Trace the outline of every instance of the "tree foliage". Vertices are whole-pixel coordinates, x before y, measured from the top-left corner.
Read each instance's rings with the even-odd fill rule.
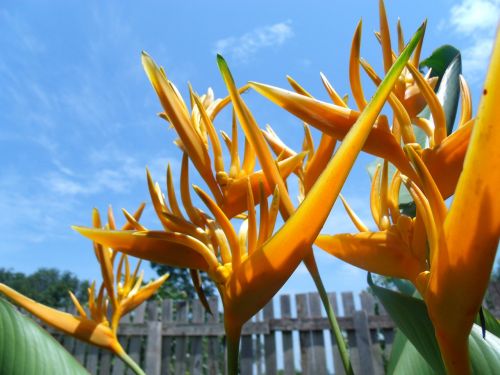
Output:
[[[0,268],[0,282],[5,284],[40,303],[57,308],[65,308],[71,304],[71,300],[68,291],[72,291],[79,300],[87,300],[87,290],[89,287],[89,282],[85,280],[80,280],[72,273],[68,271],[63,271],[53,268],[41,268],[31,274],[27,275],[21,272],[16,272],[11,269]]]

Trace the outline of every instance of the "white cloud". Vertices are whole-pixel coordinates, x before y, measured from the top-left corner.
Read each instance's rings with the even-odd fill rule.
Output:
[[[492,48],[493,40],[500,16],[500,0],[463,0],[459,3],[451,7],[448,25],[454,32],[469,40],[469,46],[462,50],[464,71],[467,78],[473,82],[479,80],[484,74],[488,64],[489,58]]]
[[[224,55],[228,55],[235,60],[243,62],[248,61],[250,57],[258,52],[262,48],[282,45],[287,40],[293,36],[293,32],[290,19],[287,21],[278,23],[268,26],[257,28],[241,36],[237,37],[233,36],[216,41],[214,49],[216,53],[220,53]]]

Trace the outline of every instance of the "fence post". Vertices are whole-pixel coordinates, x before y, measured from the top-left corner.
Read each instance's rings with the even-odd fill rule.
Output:
[[[187,340],[185,336],[175,336],[175,374],[186,374],[186,360],[187,344]],[[175,302],[176,314],[176,324],[183,324],[187,323],[188,319],[188,300],[180,300]]]
[[[173,374],[172,370],[170,366],[172,358],[172,339],[170,336],[162,337],[162,349],[161,356],[162,360],[161,367],[161,375],[166,375]],[[165,299],[162,304],[162,327],[166,327],[172,324],[173,320],[172,301],[171,299]]]
[[[352,330],[347,330],[348,341],[348,345],[350,354],[351,363],[355,374],[360,373],[359,369],[360,363],[360,359],[358,349],[356,346],[356,341],[355,332]],[[344,312],[344,317],[353,317],[355,311],[354,298],[352,292],[342,292],[341,295]]]
[[[149,301],[147,305],[147,316],[148,320],[147,327],[146,349],[145,362],[145,372],[149,375],[160,375],[161,365],[161,350],[162,326],[161,321],[158,321],[158,306],[157,301]]]
[[[313,375],[314,364],[313,359],[312,342],[311,331],[300,331],[299,336],[301,356],[301,367],[303,375]],[[300,319],[305,319],[309,318],[309,308],[308,303],[307,294],[297,294],[296,299],[297,317]]]
[[[293,341],[292,332],[288,331],[282,332],[284,367],[284,375],[295,375],[295,366],[293,345]],[[291,303],[289,295],[281,295],[280,300],[281,317],[285,319],[291,318]]]
[[[129,346],[128,353],[133,360],[140,366],[141,364],[141,355],[142,337],[138,336],[132,336],[129,340]],[[133,324],[142,324],[144,323],[146,304],[143,303],[137,307],[134,311],[134,315]],[[125,374],[132,375],[133,371],[129,368]]]
[[[221,356],[221,341],[219,337],[208,337],[208,375],[219,375],[221,372],[220,366],[221,366],[220,360]],[[217,297],[212,297],[209,301],[210,308],[212,312],[212,315],[209,315],[208,322],[214,324],[219,323],[219,315],[218,302],[219,302]]]
[[[355,330],[356,342],[360,360],[359,363],[359,373],[362,374],[370,375],[374,374],[374,370],[372,352],[372,344],[366,311],[363,310],[354,312],[353,321]]]
[[[202,340],[201,336],[195,336],[191,338],[191,358],[190,375],[202,375]],[[200,301],[197,299],[192,301],[192,324],[196,325],[204,323],[204,309]]]
[[[275,335],[275,331],[270,331],[268,334],[264,335],[265,362],[266,375],[276,375],[277,373],[276,345]],[[263,318],[264,322],[268,322],[272,319],[274,319],[274,313],[273,298],[263,307]]]
[[[323,330],[317,330],[312,332],[312,338],[314,358],[314,373],[317,375],[327,375],[326,357],[325,350],[325,344],[324,339]],[[320,298],[318,293],[309,293],[309,303],[310,317],[313,319],[322,319],[321,304]]]

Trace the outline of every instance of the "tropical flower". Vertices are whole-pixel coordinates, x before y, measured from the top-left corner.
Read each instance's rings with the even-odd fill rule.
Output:
[[[380,178],[379,167],[373,178],[371,198],[372,214],[378,227],[379,232],[370,232],[344,201],[345,207],[361,234],[320,235],[315,242],[318,246],[345,261],[364,269],[384,275],[407,279],[413,282],[423,297],[435,328],[436,335],[447,371],[452,374],[470,374],[467,340],[475,317],[481,305],[488,283],[500,236],[500,202],[495,191],[500,185],[500,148],[500,132],[495,128],[496,106],[500,98],[500,36],[497,36],[483,95],[474,126],[469,146],[450,209],[447,209],[436,178],[425,161],[426,150],[422,150],[418,144],[408,144],[403,148],[420,184],[396,171],[389,187],[386,160]],[[405,183],[416,204],[418,214],[413,218],[400,214],[398,207],[399,184]]]
[[[228,364],[230,373],[236,373],[239,337],[242,325],[266,304],[285,282],[303,259],[310,253],[310,248],[324,223],[349,172],[394,84],[422,34],[421,28],[400,56],[344,141],[302,203],[280,230],[273,234],[275,220],[282,196],[279,185],[284,183],[277,169],[269,168],[275,161],[262,150],[267,147],[264,140],[246,126],[255,122],[250,112],[239,95],[225,61],[219,56],[219,66],[228,87],[236,113],[255,152],[263,157],[261,161],[266,176],[274,174],[273,182],[278,182],[270,208],[265,199],[264,183],[260,184],[258,199],[255,195],[248,175],[246,186],[246,218],[238,235],[217,199],[213,199],[198,186],[194,189],[211,212],[212,217],[193,206],[189,193],[187,175],[187,156],[184,156],[181,177],[181,197],[189,218],[184,217],[178,208],[177,200],[171,182],[167,181],[168,199],[164,198],[159,188],[148,177],[148,182],[154,206],[165,231],[150,231],[137,222],[130,221],[134,229],[123,231],[74,227],[77,231],[96,242],[131,255],[161,263],[204,271],[214,280],[221,295],[224,307],[225,327],[228,339]],[[171,87],[162,72],[152,70],[155,75],[153,81],[161,87],[160,98],[165,108],[170,105],[163,102],[168,95],[174,95]],[[190,159],[195,150],[200,150],[197,157],[201,160],[204,154],[199,136],[196,142],[184,148]],[[260,202],[260,222],[257,226],[255,207],[257,198]],[[181,115],[168,113],[169,120]],[[148,62],[147,69],[153,66]]]
[[[128,256],[100,244],[94,242],[94,251],[100,266],[103,280],[98,289],[94,280],[88,291],[88,313],[72,292],[69,292],[77,312],[76,316],[41,304],[15,291],[4,284],[0,284],[0,291],[16,303],[47,324],[58,330],[94,345],[110,350],[125,361],[138,374],[144,374],[138,366],[126,353],[119,342],[117,337],[120,319],[152,296],[169,276],[167,274],[143,286],[143,272],[139,273],[141,261],[137,262],[135,270],[131,272]],[[140,217],[144,208],[143,203],[133,216],[124,210],[127,222],[121,230],[129,230]],[[111,230],[115,230],[115,221],[111,206],[108,211],[108,224],[105,226]],[[102,227],[98,211],[94,208],[93,215],[93,223],[96,228]],[[117,256],[119,256],[116,272],[114,270]]]

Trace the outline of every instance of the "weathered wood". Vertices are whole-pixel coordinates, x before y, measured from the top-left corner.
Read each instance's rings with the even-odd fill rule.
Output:
[[[255,364],[257,375],[261,375],[265,374],[265,357],[263,340],[263,336],[259,334],[254,334],[254,352]],[[262,321],[262,315],[259,311],[253,318],[253,322],[258,322]]]
[[[360,359],[358,349],[356,346],[356,342],[355,333],[353,330],[347,330],[347,340],[348,344],[351,363],[353,367],[354,373],[359,373],[360,363]],[[344,316],[353,316],[355,311],[354,297],[352,292],[342,292],[341,295],[344,313]]]
[[[129,344],[128,355],[141,367],[141,357],[142,337],[137,335],[129,338]],[[136,308],[133,312],[133,324],[140,324],[144,323],[146,304],[143,303]],[[129,375],[133,375],[134,373],[132,369],[128,368],[126,374]]]
[[[375,301],[372,295],[366,291],[362,291],[360,294],[360,298],[362,310],[366,311],[368,316],[373,315],[375,315]]]
[[[208,375],[218,375],[221,373],[222,365],[220,359],[222,357],[223,349],[221,343],[221,339],[218,337],[212,337],[214,336],[208,338],[208,361],[207,365]],[[208,323],[219,323],[219,301],[217,297],[212,297],[209,301],[210,308],[213,314],[208,316]]]
[[[265,334],[264,337],[265,364],[266,371],[264,372],[268,375],[276,375],[277,373],[276,343],[274,331],[269,330],[269,333]],[[263,321],[265,322],[269,321],[274,318],[274,310],[273,299],[267,303],[263,309]]]
[[[190,366],[190,375],[201,375],[202,373],[203,358],[202,355],[202,337],[200,336],[190,338],[191,343],[191,347]],[[191,304],[192,310],[192,324],[197,327],[201,326],[204,322],[204,308],[199,300],[193,300]]]
[[[251,335],[246,335],[241,337],[240,361],[240,369],[241,375],[253,375],[253,364],[254,360],[253,349],[253,339]]]
[[[363,374],[370,375],[374,374],[374,370],[372,354],[372,345],[370,333],[368,326],[368,322],[367,315],[366,311],[356,311],[354,314],[355,333],[356,341],[359,357],[361,360],[359,364],[359,369],[358,373]]]
[[[313,375],[314,367],[313,349],[312,342],[311,331],[300,331],[299,336],[300,345],[301,351],[301,367],[303,375]],[[309,308],[308,303],[307,294],[297,294],[296,298],[297,318],[309,318]]]
[[[293,340],[292,333],[288,331],[282,333],[282,344],[283,348],[284,368],[284,375],[295,375],[295,366],[293,344]],[[289,295],[281,295],[280,298],[280,304],[281,314],[282,318],[291,318],[291,303]]]
[[[331,339],[334,370],[334,375],[345,375],[345,371],[342,362],[337,342],[333,331],[330,331],[330,335]],[[337,320],[341,326],[340,321],[338,304],[336,292],[332,292],[328,293],[328,297],[337,318]]]
[[[145,372],[149,375],[160,375],[161,369],[161,327],[162,329],[161,323],[158,319],[158,305],[157,301],[149,301],[147,304],[147,316],[148,322],[147,321],[148,332],[146,338],[145,367],[144,365]]]
[[[98,374],[101,375],[109,375],[111,372],[111,368],[112,354],[107,350],[102,349],[100,358],[99,363],[99,370]]]
[[[97,372],[98,360],[98,351],[99,349],[95,346],[89,345],[88,347],[87,354],[86,367],[88,371],[92,374],[96,374]]]
[[[318,375],[327,375],[326,360],[325,345],[324,341],[323,330],[313,330],[312,333],[313,353],[314,357],[314,373]],[[310,317],[313,319],[322,317],[320,296],[316,293],[309,293],[309,305]]]
[[[171,368],[172,354],[172,337],[163,335],[162,338],[162,352],[161,375],[166,375],[173,374],[173,369]],[[162,330],[169,326],[171,324],[173,324],[173,307],[172,300],[166,298],[162,303]]]
[[[175,337],[175,374],[185,374],[186,370],[187,339],[184,335],[180,335]],[[185,324],[188,320],[188,301],[181,300],[183,301],[176,301],[174,305],[176,312],[176,322],[183,323]]]

